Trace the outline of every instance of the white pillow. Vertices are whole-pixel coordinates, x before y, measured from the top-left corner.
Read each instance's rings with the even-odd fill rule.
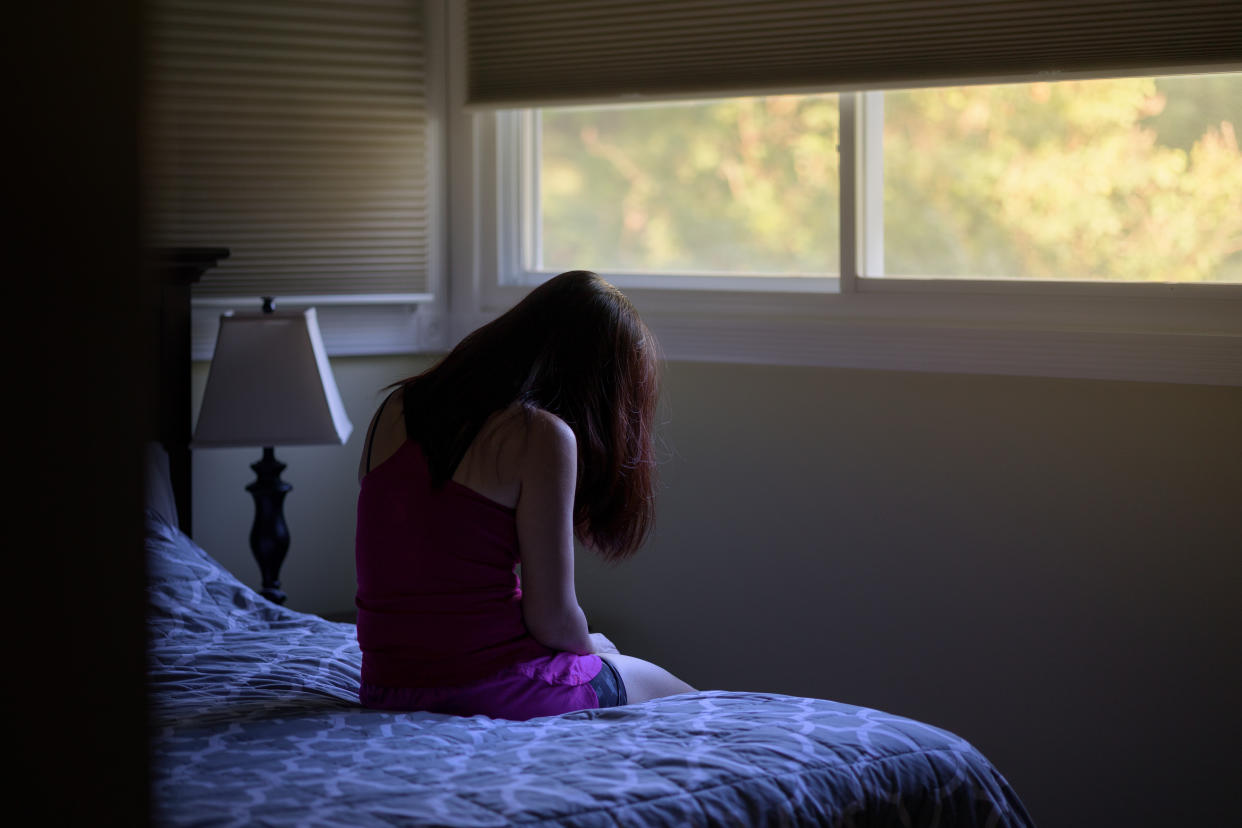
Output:
[[[156,513],[168,524],[179,529],[179,522],[176,501],[171,482],[168,454],[159,442],[149,441],[145,447],[145,505],[147,509]]]

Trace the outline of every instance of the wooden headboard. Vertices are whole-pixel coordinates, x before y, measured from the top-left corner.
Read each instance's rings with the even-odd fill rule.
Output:
[[[183,532],[191,536],[191,462],[189,445],[191,437],[191,377],[190,310],[191,287],[203,274],[229,255],[228,248],[170,248],[158,251],[161,276],[160,301],[158,311],[158,365],[157,438],[169,456],[169,471],[178,511],[178,521]]]

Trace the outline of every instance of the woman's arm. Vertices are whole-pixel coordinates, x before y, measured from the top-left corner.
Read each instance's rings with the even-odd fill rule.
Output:
[[[583,654],[595,653],[595,646],[589,634],[585,616],[577,601],[574,582],[573,510],[577,465],[575,436],[567,424],[549,412],[539,411],[530,419],[520,471],[520,488],[516,509],[517,531],[522,564],[522,610],[527,629],[536,640],[553,649]]]

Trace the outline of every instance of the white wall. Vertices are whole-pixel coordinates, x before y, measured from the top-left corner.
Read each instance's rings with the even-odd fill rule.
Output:
[[[580,554],[579,595],[591,621],[627,651],[662,663],[698,687],[790,692],[876,707],[946,726],[976,743],[1011,780],[1041,825],[1205,824],[1232,820],[1242,692],[1242,388],[674,363],[666,375],[664,452],[656,534],[633,561],[612,569]],[[332,363],[356,432],[347,447],[279,450],[294,488],[286,507],[293,540],[284,580],[292,607],[319,612],[346,610],[352,605],[355,463],[379,387],[429,364],[417,358],[334,359]],[[244,488],[258,451],[219,450],[195,455],[195,536],[203,546],[253,584],[259,580],[246,545],[253,505]],[[196,395],[205,380],[205,366],[196,366]]]

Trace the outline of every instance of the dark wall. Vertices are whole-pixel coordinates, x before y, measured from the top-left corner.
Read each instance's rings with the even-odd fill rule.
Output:
[[[142,825],[148,821],[144,665],[140,447],[150,420],[147,308],[151,298],[140,258],[140,13],[135,0],[24,4],[5,13],[7,77],[11,83],[4,120],[10,142],[5,172],[7,312],[5,323],[8,436],[7,475],[14,490],[7,501],[9,595],[18,598],[8,632],[18,652],[8,654],[9,721],[16,721],[19,739],[7,752],[21,767],[14,796],[39,824]]]
[[[808,695],[887,710],[951,729],[974,743],[1006,774],[1041,826],[1223,825],[1236,822],[1237,749],[1242,738],[1242,601],[1242,388],[1145,383],[676,363],[668,365],[663,422],[665,440],[655,535],[633,560],[613,569],[584,554],[578,558],[578,594],[589,619],[624,651],[661,663],[697,687]]]

